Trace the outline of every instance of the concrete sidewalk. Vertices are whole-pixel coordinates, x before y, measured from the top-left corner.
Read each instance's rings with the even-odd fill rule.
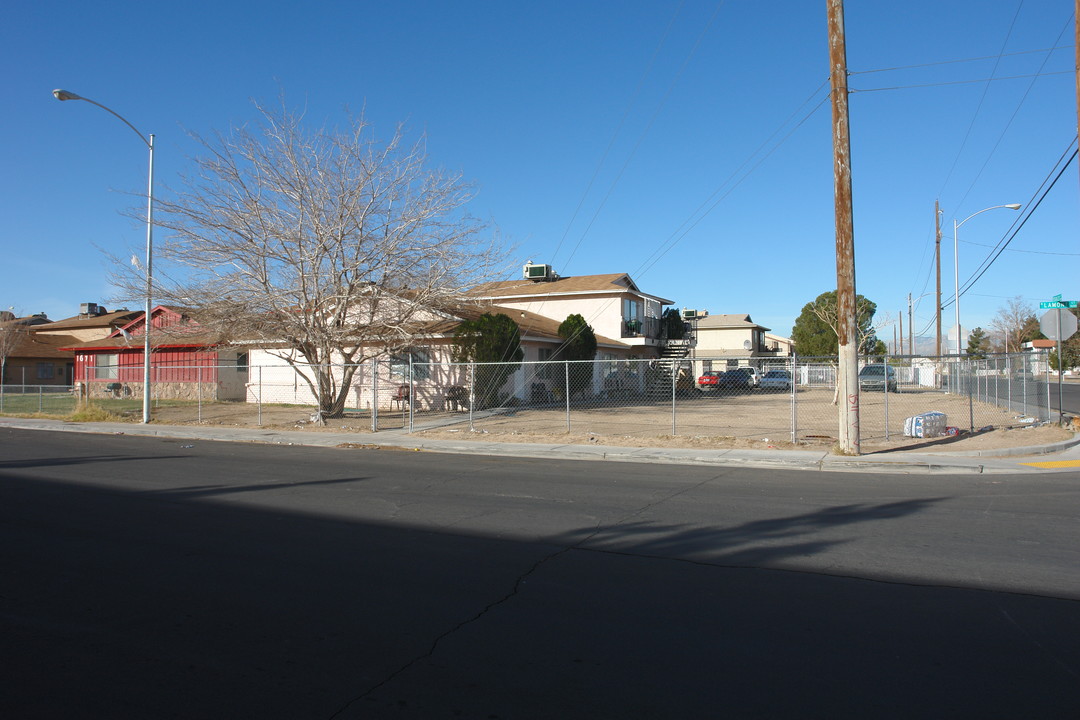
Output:
[[[460,440],[432,439],[402,431],[381,431],[376,434],[317,432],[238,427],[141,424],[98,422],[78,423],[59,420],[0,417],[0,428],[8,428],[170,438],[182,441],[224,441],[324,447],[343,447],[533,458],[727,466],[802,470],[892,473],[1005,473],[1015,474],[1080,471],[1080,436],[1052,445],[969,452],[883,452],[854,457],[836,456],[824,450],[787,451],[781,450],[646,448],[594,445],[488,442],[481,440]]]

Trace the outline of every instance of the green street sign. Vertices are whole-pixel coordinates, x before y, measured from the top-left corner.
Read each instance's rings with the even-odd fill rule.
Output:
[[[1062,294],[1057,294],[1051,298],[1053,299],[1051,300],[1058,302],[1062,301]]]
[[[1056,301],[1040,302],[1040,309],[1059,309],[1074,308],[1078,307],[1078,301],[1070,301],[1054,300]]]

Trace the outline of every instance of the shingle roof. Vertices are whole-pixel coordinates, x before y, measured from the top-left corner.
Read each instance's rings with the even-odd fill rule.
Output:
[[[664,304],[670,304],[674,302],[642,292],[626,273],[613,273],[609,274],[562,277],[555,280],[538,282],[525,279],[493,282],[480,285],[469,292],[472,297],[493,299],[498,298],[541,296],[581,293],[627,292],[628,291],[655,298]]]
[[[72,359],[72,353],[66,349],[67,345],[79,342],[77,338],[67,335],[48,335],[33,333],[22,333],[17,344],[7,357],[16,358]]]
[[[697,326],[699,329],[720,328],[736,328],[740,327],[749,328],[758,328],[766,331],[770,329],[755,323],[754,323],[748,314],[719,314],[717,315],[711,315],[697,320]]]
[[[121,310],[100,315],[87,317],[77,316],[57,321],[38,328],[39,333],[42,329],[47,331],[103,327],[113,327],[124,324],[137,317],[141,316],[142,311]]]

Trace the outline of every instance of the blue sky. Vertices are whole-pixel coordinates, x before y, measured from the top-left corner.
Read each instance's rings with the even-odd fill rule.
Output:
[[[50,91],[60,87],[106,104],[156,140],[158,192],[166,192],[197,149],[186,132],[210,133],[253,118],[252,99],[273,102],[282,91],[316,123],[343,121],[346,109],[363,112],[384,136],[402,120],[414,138],[425,133],[432,164],[460,171],[480,188],[469,209],[517,247],[516,260],[551,263],[562,276],[628,271],[643,290],[710,313],[742,313],[786,336],[804,304],[835,285],[832,161],[824,0],[457,2],[247,2],[137,3],[104,1],[9,3],[0,15],[0,56],[7,71],[2,111],[3,306],[60,319],[77,313],[79,303],[109,298],[103,252],[140,253],[146,236],[139,223],[120,214],[145,187],[147,151],[130,129],[89,103],[57,103]],[[1009,297],[1020,296],[1035,305],[1057,293],[1080,300],[1080,186],[1076,161],[1028,216],[1043,184],[1076,135],[1072,2],[1060,0],[914,0],[903,4],[848,0],[846,9],[852,138],[857,288],[895,321],[912,297],[933,292],[933,207],[942,203],[942,295],[953,293],[952,224],[988,206],[1023,202],[1024,211],[993,210],[973,218],[960,229],[960,276],[963,284],[1020,220],[1024,226],[960,301],[964,327],[985,326]],[[917,304],[915,330],[933,331],[933,295]]]

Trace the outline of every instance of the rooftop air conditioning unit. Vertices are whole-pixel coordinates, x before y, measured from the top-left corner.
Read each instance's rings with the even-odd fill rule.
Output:
[[[699,319],[708,316],[708,310],[702,310],[683,308],[682,315],[685,320]]]
[[[95,303],[82,303],[80,306],[80,314],[82,315],[95,316],[99,314],[98,305]]]
[[[553,275],[551,266],[547,264],[533,264],[530,260],[523,268],[523,274],[524,278],[536,281],[551,279]]]

